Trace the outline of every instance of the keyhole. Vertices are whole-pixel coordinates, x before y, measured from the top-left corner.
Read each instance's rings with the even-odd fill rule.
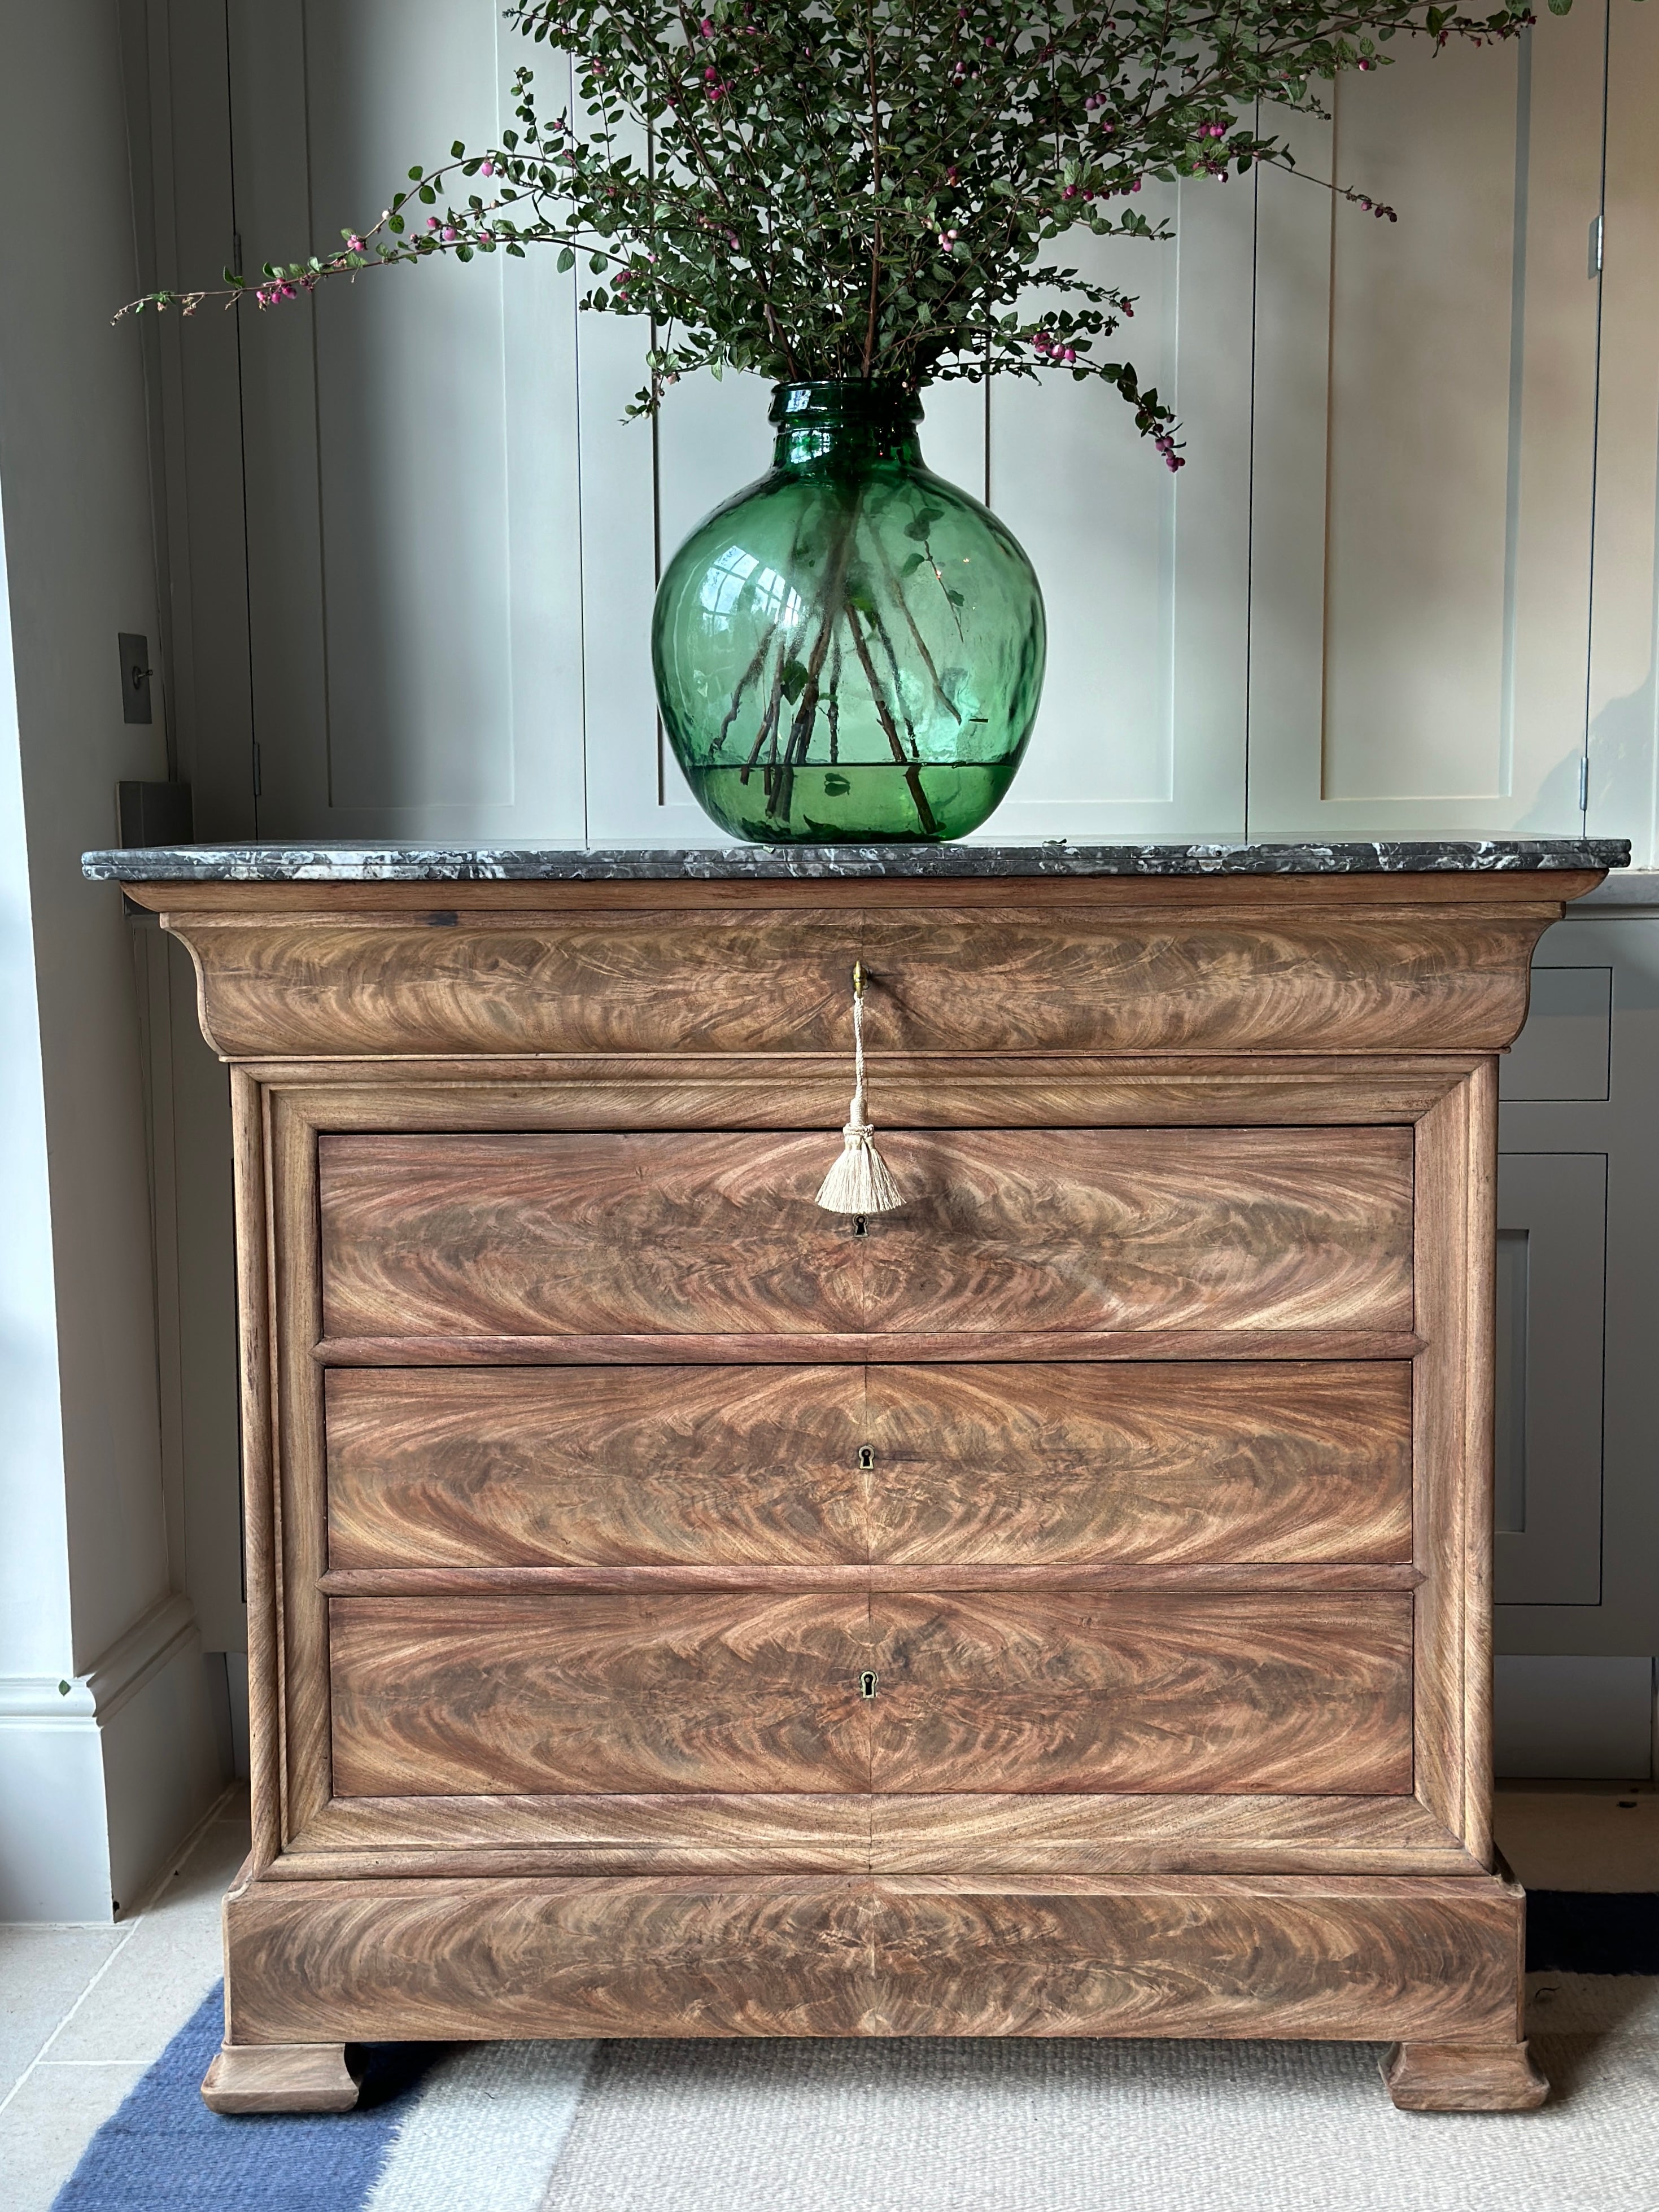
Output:
[[[868,1232],[866,1218],[862,1215],[858,1215],[854,1218],[853,1233],[855,1237],[866,1237]]]
[[[858,1463],[860,1468],[866,1471],[873,1468],[875,1462],[874,1449],[866,1444],[859,1449]]]
[[[860,1692],[862,1698],[873,1699],[877,1694],[878,1675],[874,1670],[866,1670],[860,1675]]]

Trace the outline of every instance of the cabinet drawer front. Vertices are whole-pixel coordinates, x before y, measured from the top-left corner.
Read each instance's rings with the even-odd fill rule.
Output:
[[[953,1599],[812,1594],[781,1599],[705,1596],[333,1600],[331,1607],[333,1788],[338,1796],[691,1791],[963,1793],[1049,1791],[1405,1793],[1411,1789],[1411,1605],[1398,1594],[1243,1597],[1049,1593]],[[876,1674],[875,1695],[860,1694],[865,1669]]]
[[[862,1367],[702,1367],[332,1370],[326,1378],[330,1562],[335,1567],[524,1565],[856,1564],[867,1559],[865,1384]]]
[[[1064,1565],[1106,1563],[1399,1562],[1411,1559],[1410,1370],[1402,1362],[699,1367],[334,1370],[325,1378],[330,1565],[344,1569],[516,1565]]]
[[[1410,1329],[1413,1136],[1405,1127],[1338,1128],[896,1131],[881,1141],[908,1202],[860,1233],[812,1201],[836,1144],[833,1133],[675,1133],[323,1136],[319,1143],[325,1328],[331,1337],[1279,1328]]]
[[[1413,1139],[1408,1128],[1224,1129],[1201,1128],[917,1131],[880,1139],[908,1203],[869,1224],[866,1315],[871,1330],[1337,1328],[1410,1329]]]
[[[1404,1794],[1412,1789],[1412,1601],[1395,1593],[1276,1597],[1048,1592],[1034,1596],[872,1599],[872,1666],[880,1667],[872,1752],[874,1788],[889,1793],[1081,1791]]]
[[[997,1562],[1041,1566],[1084,1563],[1404,1562],[1412,1558],[1410,1369],[1404,1362],[911,1366],[870,1368],[866,1426],[875,1466],[869,1477],[872,1559],[908,1565]]]
[[[751,1599],[726,1595],[634,1598],[334,1599],[329,1606],[334,1793],[343,1796],[672,1791],[849,1791],[868,1788],[869,1706],[858,1693],[870,1619],[863,1595]]]

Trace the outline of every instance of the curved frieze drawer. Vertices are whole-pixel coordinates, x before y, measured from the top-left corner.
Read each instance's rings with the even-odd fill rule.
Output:
[[[900,1212],[858,1222],[823,1212],[812,1198],[836,1148],[834,1133],[549,1133],[532,1134],[325,1134],[319,1140],[325,1331],[330,1340],[568,1336],[1243,1330],[1408,1331],[1412,1328],[1413,1133],[1407,1127],[1010,1129],[883,1133],[882,1147],[908,1200]]]
[[[845,1052],[848,976],[855,957],[872,976],[869,1040],[878,1050],[1234,1053],[1492,1050],[1508,1045],[1524,1021],[1528,953],[1560,906],[1525,878],[1505,886],[1508,911],[1443,902],[1403,904],[1395,884],[1278,880],[1226,893],[1230,911],[1214,911],[1214,886],[1095,884],[1072,907],[802,912],[796,907],[522,915],[445,911],[435,884],[429,914],[236,917],[174,913],[168,919],[196,957],[209,1040],[231,1058],[592,1054]]]
[[[1412,1555],[1410,1369],[1402,1362],[957,1364],[335,1370],[325,1379],[330,1559],[333,1570],[853,1565],[1064,1566],[1086,1563],[1408,1562]]]

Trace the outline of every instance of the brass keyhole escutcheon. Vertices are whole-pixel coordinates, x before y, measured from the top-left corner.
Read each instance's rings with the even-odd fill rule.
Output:
[[[860,1448],[858,1455],[858,1465],[860,1469],[867,1471],[873,1469],[875,1463],[875,1456],[873,1448],[865,1444]]]
[[[867,1218],[861,1214],[854,1217],[853,1235],[856,1237],[866,1237],[868,1233]]]
[[[860,1674],[860,1693],[863,1699],[873,1699],[877,1694],[878,1675],[874,1670],[866,1670]]]

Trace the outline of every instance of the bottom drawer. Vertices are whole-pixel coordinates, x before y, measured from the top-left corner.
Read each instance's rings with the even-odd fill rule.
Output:
[[[1412,1599],[1400,1591],[1259,1595],[1049,1591],[1017,1595],[900,1596],[860,1594],[336,1599],[330,1604],[334,1788],[337,1796],[685,1791],[921,1792],[1081,1791],[1404,1794],[1411,1790]]]
[[[1521,1982],[1522,1892],[1487,1875],[1456,1879],[1154,1877],[1040,1881],[632,1878],[629,1880],[252,1882],[227,1900],[228,2030],[237,2042],[574,2036],[1079,2035],[1388,2039],[1515,2043]]]

